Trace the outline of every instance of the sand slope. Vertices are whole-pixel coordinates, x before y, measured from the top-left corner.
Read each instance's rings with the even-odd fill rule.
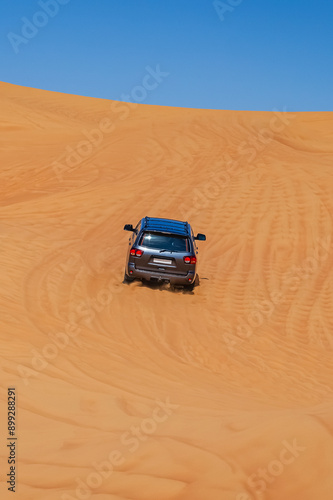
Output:
[[[332,201],[333,113],[241,112],[181,109],[129,104],[60,94],[1,84],[1,208],[0,231],[1,293],[1,421],[4,429],[1,450],[1,498],[12,498],[4,479],[8,471],[6,443],[7,387],[15,386],[17,397],[17,498],[21,500],[90,499],[97,500],[331,500],[333,489],[333,420]],[[128,236],[122,229],[125,223],[135,223],[144,215],[190,220],[195,231],[206,232],[207,242],[200,242],[200,286],[192,293],[138,283],[122,284]]]

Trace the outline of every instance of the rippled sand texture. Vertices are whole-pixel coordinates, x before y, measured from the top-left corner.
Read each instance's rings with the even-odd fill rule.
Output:
[[[1,422],[4,428],[1,450],[1,498],[12,498],[4,479],[8,471],[6,441],[7,386],[17,388],[17,500],[332,500],[333,490],[333,354],[332,207],[333,113],[244,112],[196,110],[127,104],[55,93],[1,84],[1,221],[0,226],[1,292]],[[122,227],[146,215],[190,220],[196,232],[206,232],[207,242],[199,242],[200,285],[193,293],[137,283],[122,284],[128,237]]]

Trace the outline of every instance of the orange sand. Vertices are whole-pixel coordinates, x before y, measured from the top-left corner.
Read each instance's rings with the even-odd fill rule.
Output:
[[[332,206],[333,113],[242,112],[172,108],[128,104],[48,92],[1,83],[1,208],[0,231],[1,291],[1,423],[2,427],[0,499],[14,498],[4,479],[9,471],[6,422],[7,387],[15,387],[17,406],[17,455],[16,500],[331,500],[333,495],[333,354]],[[146,215],[190,220],[196,232],[206,232],[207,242],[199,242],[200,285],[193,293],[137,283],[122,284],[128,237],[122,227]]]

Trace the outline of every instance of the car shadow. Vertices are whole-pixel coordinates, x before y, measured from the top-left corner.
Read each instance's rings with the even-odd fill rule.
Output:
[[[134,282],[129,282],[123,281],[124,284],[129,285],[134,284],[132,283],[137,283],[138,286],[151,289],[151,290],[162,291],[166,291],[172,293],[184,294],[188,295],[194,295],[195,289],[193,290],[187,289],[181,286],[177,286],[171,285],[168,283],[161,283],[150,281],[142,280],[144,281],[136,280],[132,281]]]

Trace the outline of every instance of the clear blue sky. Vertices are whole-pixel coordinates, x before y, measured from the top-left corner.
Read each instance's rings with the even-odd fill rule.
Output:
[[[269,110],[286,107],[288,111],[333,111],[333,0],[230,0],[220,1],[219,15],[212,0],[0,0],[1,80],[21,85],[75,94],[121,100],[135,89],[131,99],[149,104],[216,109]],[[144,80],[148,66],[155,68],[158,64],[161,71],[170,73],[155,87],[153,78]],[[149,90],[139,91],[143,81],[148,82]],[[28,28],[26,19],[33,23]]]

